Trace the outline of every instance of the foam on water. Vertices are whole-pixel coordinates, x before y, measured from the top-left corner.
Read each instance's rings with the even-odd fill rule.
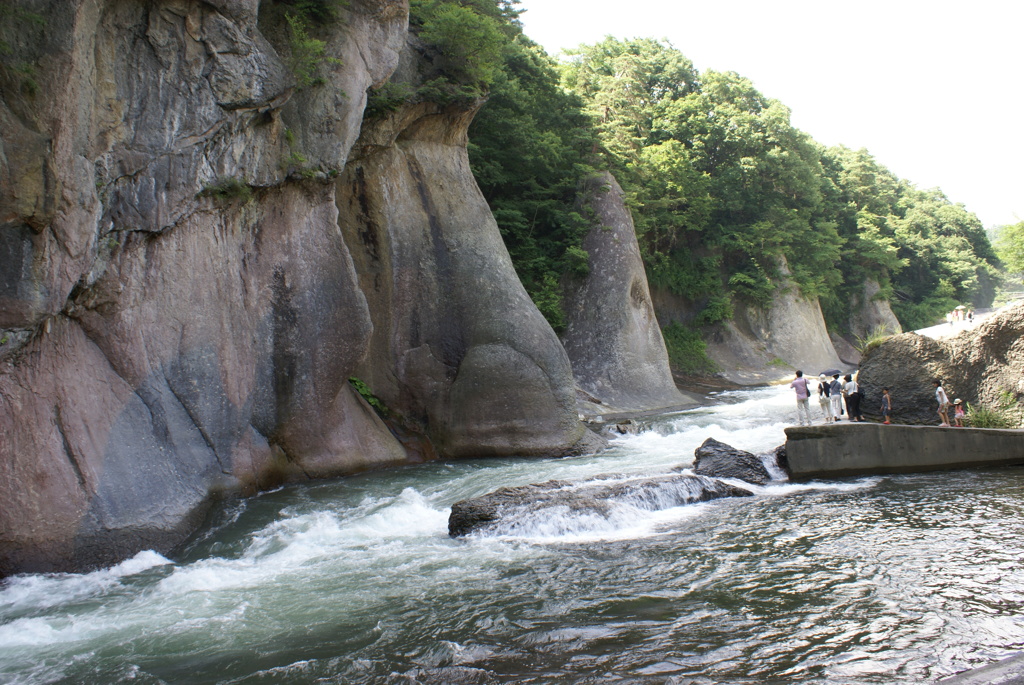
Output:
[[[103,594],[120,585],[123,579],[160,566],[172,564],[170,560],[152,551],[142,551],[130,559],[109,568],[81,574],[44,574],[15,576],[7,580],[0,594],[0,618],[24,612],[56,606]]]
[[[369,515],[354,522],[347,531],[352,543],[376,543],[382,540],[442,535],[447,535],[448,508],[439,508],[419,491],[410,487],[403,490],[398,498],[377,509]]]
[[[618,438],[605,454],[556,460],[516,460],[433,466],[432,477],[390,491],[378,486],[364,497],[335,502],[323,496],[333,485],[288,500],[288,504],[251,528],[247,520],[255,506],[238,506],[226,515],[219,530],[236,526],[242,536],[227,546],[217,546],[209,530],[196,539],[212,552],[178,564],[154,552],[143,552],[116,567],[85,574],[36,575],[11,578],[0,592],[0,676],[16,682],[46,660],[54,674],[101,650],[142,651],[173,648],[181,653],[240,649],[273,641],[275,632],[288,631],[295,620],[306,626],[335,625],[339,606],[349,615],[387,613],[391,601],[404,601],[412,578],[418,594],[446,593],[453,583],[484,587],[500,578],[511,563],[527,565],[554,553],[558,545],[646,538],[676,530],[718,506],[743,506],[742,500],[674,505],[669,493],[647,492],[613,502],[601,513],[552,508],[525,515],[496,536],[453,540],[446,534],[451,502],[509,486],[555,479],[577,480],[607,473],[603,485],[626,483],[639,475],[667,474],[671,467],[693,463],[693,452],[708,436],[755,453],[767,452],[784,441],[785,416],[793,403],[788,388],[723,394],[724,404],[674,415],[654,423],[654,430]],[[870,488],[877,480],[842,484],[775,484],[759,487],[736,483],[762,497],[778,497],[817,489]],[[301,673],[313,663],[296,659],[282,672]]]
[[[555,507],[527,514],[505,527],[500,528],[495,538],[508,541],[515,540],[541,545],[607,542],[647,538],[668,533],[666,527],[700,515],[707,509],[707,503],[696,503],[652,511],[623,504],[614,505],[607,516],[591,513],[570,512],[567,507]]]

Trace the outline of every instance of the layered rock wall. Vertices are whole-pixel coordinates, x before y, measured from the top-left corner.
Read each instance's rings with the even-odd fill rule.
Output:
[[[405,460],[405,451],[347,381],[364,353],[373,326],[340,230],[331,184],[316,180],[343,166],[361,117],[367,86],[380,81],[394,68],[406,29],[405,7],[381,0],[354,1],[332,37],[341,54],[373,56],[324,73],[330,105],[310,106],[313,93],[299,93],[284,61],[258,27],[257,2],[66,3],[47,15],[38,93],[30,97],[4,84],[2,144],[3,207],[0,243],[11,258],[0,264],[0,341],[0,500],[0,571],[70,568],[107,562],[146,547],[165,549],[189,534],[213,493],[253,491],[285,480],[332,475]],[[289,127],[299,120],[327,134],[333,145],[305,141]],[[309,164],[298,181],[288,161],[305,148]]]
[[[479,103],[442,107],[432,103],[407,104],[391,114],[367,123],[354,154],[338,184],[338,200],[347,241],[355,251],[361,285],[370,302],[374,330],[367,359],[359,371],[390,408],[426,432],[441,455],[453,457],[566,454],[595,447],[599,440],[583,428],[576,414],[571,366],[559,341],[518,280],[496,224],[469,168],[466,131]]]
[[[853,297],[851,303],[851,311],[849,319],[849,333],[856,338],[865,338],[876,331],[884,332],[890,334],[897,334],[902,332],[902,327],[892,310],[888,300],[880,296],[881,288],[877,281],[866,280],[860,292]]]
[[[708,355],[720,366],[723,377],[741,384],[761,383],[791,373],[790,369],[801,369],[810,375],[816,375],[824,370],[840,366],[840,361],[828,333],[818,300],[805,298],[788,278],[789,270],[784,258],[780,258],[779,270],[781,275],[771,306],[765,309],[737,305],[733,320],[721,325],[708,344]]]
[[[11,40],[17,58],[37,65],[38,92],[30,92],[9,68],[0,73],[0,573],[59,570],[109,563],[144,548],[169,549],[193,529],[213,495],[252,492],[288,480],[331,476],[415,459],[347,381],[359,370],[448,456],[563,453],[580,447],[585,431],[576,419],[569,361],[520,286],[465,160],[465,130],[474,110],[442,112],[427,105],[409,106],[391,132],[359,147],[359,162],[349,164],[350,149],[361,134],[367,88],[383,83],[397,66],[407,38],[407,3],[399,0],[352,0],[335,23],[317,29],[330,57],[316,64],[319,83],[297,83],[281,4],[251,0],[158,0],[151,3],[83,1],[37,5],[47,23]]]

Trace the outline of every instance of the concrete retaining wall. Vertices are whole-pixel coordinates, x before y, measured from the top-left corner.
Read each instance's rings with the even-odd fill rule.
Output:
[[[845,423],[844,424],[786,428],[786,446],[791,480],[798,481],[814,478],[928,471],[980,466],[1024,464],[1024,430],[1004,430],[990,429]]]

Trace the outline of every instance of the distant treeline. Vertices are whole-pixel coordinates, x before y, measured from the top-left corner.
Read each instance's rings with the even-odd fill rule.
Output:
[[[678,49],[655,39],[610,39],[571,51],[564,62],[555,60],[521,32],[515,0],[411,0],[411,24],[436,67],[417,90],[393,84],[370,103],[378,109],[397,99],[419,98],[445,102],[487,97],[470,131],[470,156],[475,176],[492,209],[524,285],[556,329],[562,327],[561,281],[587,272],[587,255],[580,246],[588,226],[586,208],[577,207],[576,191],[581,177],[597,169],[612,169],[628,195],[651,284],[690,300],[695,315],[690,325],[707,325],[731,318],[736,303],[770,304],[784,256],[794,281],[805,295],[819,298],[831,329],[844,331],[852,294],[862,292],[866,280],[876,281],[906,329],[930,325],[958,303],[985,306],[991,302],[999,264],[980,219],[936,190],[921,190],[884,168],[866,151],[824,147],[791,125],[788,107],[759,93],[749,80],[733,72],[698,71]]]

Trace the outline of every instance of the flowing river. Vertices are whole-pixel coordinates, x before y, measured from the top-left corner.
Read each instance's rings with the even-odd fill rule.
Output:
[[[929,681],[1010,655],[1024,646],[1024,469],[998,469],[752,487],[756,495],[651,512],[621,507],[609,518],[555,516],[513,536],[448,538],[446,525],[451,503],[505,486],[610,473],[662,473],[693,460],[693,450],[708,436],[760,454],[784,442],[783,427],[796,416],[791,389],[777,387],[719,393],[716,405],[660,418],[645,432],[620,438],[601,456],[552,460],[486,460],[423,465],[287,488],[223,505],[190,544],[172,559],[147,551],[115,567],[90,573],[16,576],[0,587],[0,682],[5,683],[763,683],[880,683]]]

